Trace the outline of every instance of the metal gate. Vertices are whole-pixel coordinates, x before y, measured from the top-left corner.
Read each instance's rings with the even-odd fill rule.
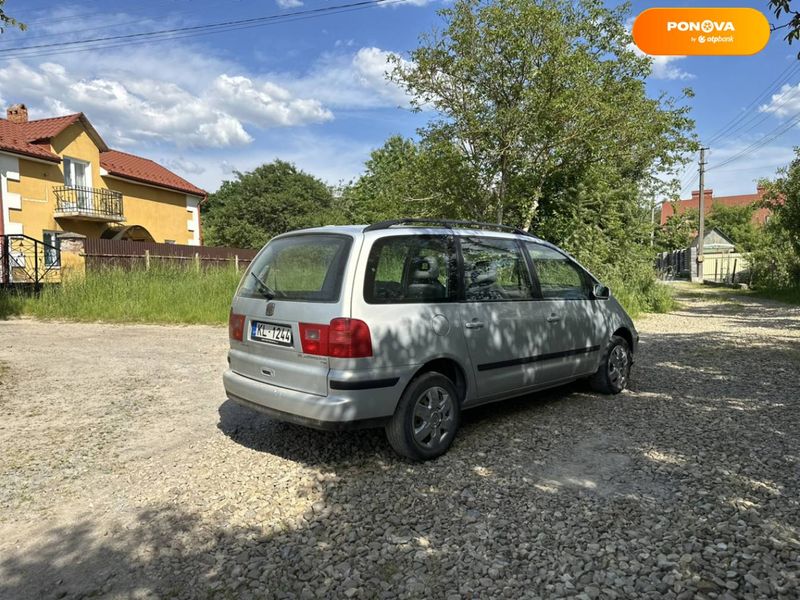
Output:
[[[61,260],[60,249],[24,234],[7,234],[0,237],[0,286],[32,286],[37,292],[41,287],[42,282],[59,281],[58,272]]]

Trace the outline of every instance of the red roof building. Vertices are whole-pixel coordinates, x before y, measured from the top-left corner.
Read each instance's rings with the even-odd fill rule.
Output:
[[[132,239],[132,231],[142,240],[196,245],[201,243],[199,211],[207,192],[152,160],[110,148],[83,113],[29,121],[27,108],[19,103],[8,109],[6,119],[0,118],[0,234],[24,234],[53,244],[60,232],[70,232],[92,237]]]
[[[759,186],[754,194],[746,194],[726,196],[714,196],[712,189],[704,189],[704,212],[707,216],[716,205],[731,206],[747,206],[761,202],[765,190]],[[661,206],[660,224],[664,225],[669,217],[676,213],[681,214],[688,210],[699,210],[699,190],[694,190],[690,199],[684,199],[671,202],[666,200]],[[770,209],[761,207],[754,212],[752,220],[755,224],[763,225],[771,213]]]

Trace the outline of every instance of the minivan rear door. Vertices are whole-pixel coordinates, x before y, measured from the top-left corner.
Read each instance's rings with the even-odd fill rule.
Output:
[[[535,296],[526,260],[517,239],[509,237],[495,237],[478,235],[459,237],[463,268],[463,295],[461,324],[463,328],[477,384],[477,395],[480,400],[495,399],[519,393],[543,383],[540,370],[530,363],[532,358],[542,353],[546,342],[541,329],[531,328],[529,310]]]
[[[332,319],[349,316],[350,292],[343,283],[348,276],[351,250],[355,239],[346,234],[309,232],[285,235],[273,239],[255,259],[245,274],[233,301],[232,314],[244,316],[242,341],[231,340],[230,367],[236,373],[264,383],[322,396],[327,395],[329,357],[304,351],[301,336],[301,324],[329,324]]]

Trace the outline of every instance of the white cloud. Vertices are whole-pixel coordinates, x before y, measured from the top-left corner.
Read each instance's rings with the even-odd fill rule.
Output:
[[[685,56],[652,56],[652,66],[651,77],[656,79],[677,80],[685,80],[694,79],[694,75],[673,64],[676,61],[686,58]]]
[[[387,74],[394,66],[388,61],[392,53],[375,47],[363,47],[354,54],[327,54],[322,56],[307,75],[299,77],[281,76],[281,81],[284,86],[302,96],[313,96],[329,106],[343,108],[368,108],[408,106],[409,97],[403,89],[387,79]]]
[[[276,0],[277,5],[282,9],[293,8],[299,7],[304,5],[304,2],[301,0]]]
[[[198,175],[205,172],[206,168],[197,162],[186,158],[183,156],[175,156],[177,157],[164,158],[159,161],[162,165],[182,175]]]
[[[156,79],[142,73],[141,64],[133,68],[120,62],[112,74],[90,68],[85,70],[74,64],[67,67],[62,64],[50,63],[32,65],[13,60],[0,73],[0,94],[10,99],[25,101],[31,106],[34,117],[85,111],[110,144],[129,145],[138,141],[167,141],[179,146],[208,147],[223,147],[247,144],[254,139],[245,126],[263,129],[325,122],[334,116],[318,100],[300,97],[273,83],[239,75],[220,74],[188,88],[169,79]]]
[[[317,99],[294,98],[288,90],[268,81],[259,83],[243,76],[230,76],[223,73],[213,82],[208,95],[214,98],[218,106],[224,106],[227,111],[248,122],[255,123],[267,123],[278,126],[287,126],[326,121],[333,118],[332,113],[323,107]]]
[[[772,113],[779,117],[784,117],[788,115],[797,115],[800,110],[800,84],[794,85],[787,84],[782,86],[781,90],[772,96],[769,103],[759,107],[760,112]]]

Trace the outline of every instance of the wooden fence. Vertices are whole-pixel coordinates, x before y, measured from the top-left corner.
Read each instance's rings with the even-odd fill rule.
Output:
[[[117,267],[129,269],[138,268],[148,269],[153,265],[183,265],[199,269],[207,267],[233,266],[238,270],[246,268],[258,252],[257,250],[225,247],[210,247],[118,240],[94,239],[85,239],[83,243],[83,252],[85,256],[87,269],[98,269],[108,267]]]

